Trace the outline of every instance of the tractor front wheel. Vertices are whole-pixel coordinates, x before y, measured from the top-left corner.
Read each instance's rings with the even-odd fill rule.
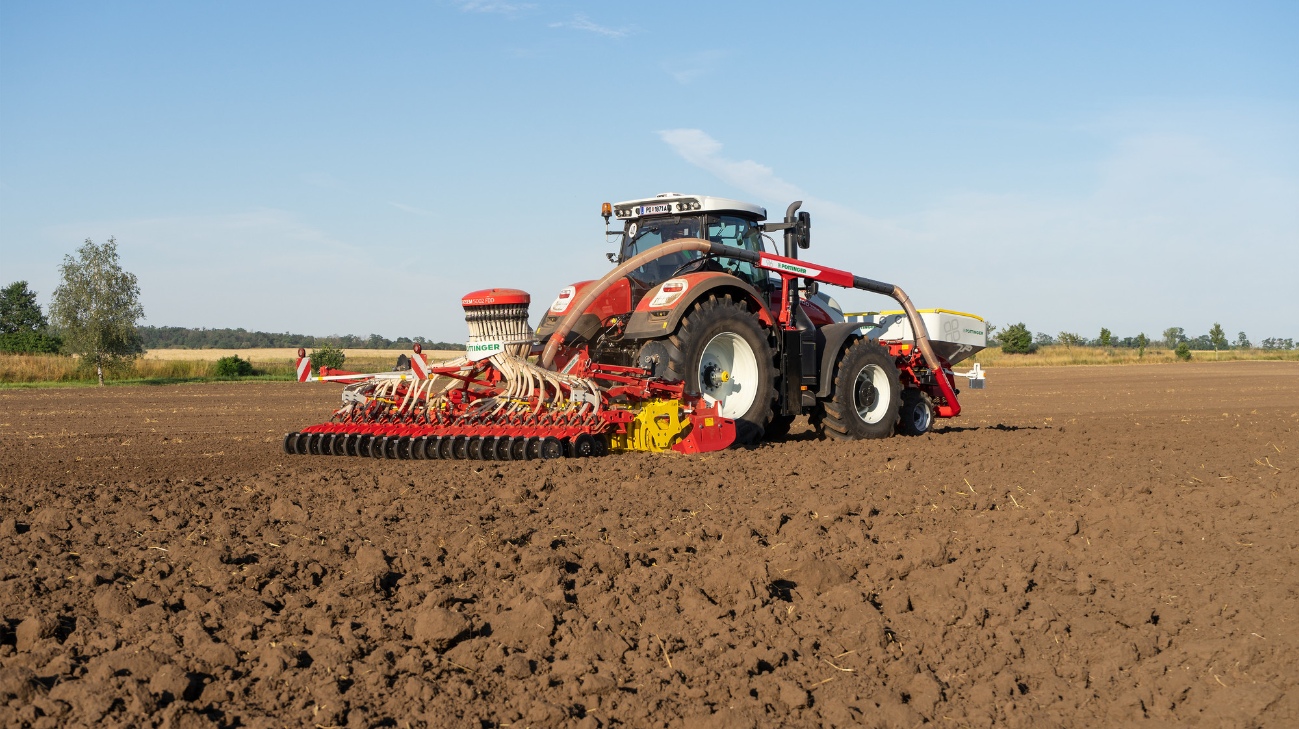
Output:
[[[911,436],[922,435],[931,429],[935,420],[935,411],[931,398],[927,394],[916,389],[906,389],[902,394],[900,413],[897,429],[900,434]]]
[[[721,416],[735,421],[736,444],[754,444],[763,437],[764,425],[772,418],[772,408],[775,397],[773,357],[767,334],[757,319],[743,304],[724,294],[721,298],[711,296],[696,305],[682,320],[675,333],[662,342],[668,359],[667,378],[685,383],[686,391],[701,395],[708,404],[718,404]]]
[[[896,363],[884,347],[868,339],[859,339],[845,350],[838,365],[830,397],[822,403],[822,424],[826,435],[837,440],[849,440],[883,438],[893,436],[898,423],[902,390]]]

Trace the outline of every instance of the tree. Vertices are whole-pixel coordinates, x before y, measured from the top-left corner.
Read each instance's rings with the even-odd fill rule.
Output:
[[[48,323],[37,301],[35,292],[30,290],[26,281],[17,281],[4,288],[0,293],[0,334],[14,334],[22,332],[35,332],[44,329]]]
[[[1112,333],[1108,328],[1101,327],[1099,338],[1100,347],[1111,347],[1114,341]]]
[[[1139,359],[1143,358],[1145,350],[1149,343],[1149,340],[1143,331],[1137,337],[1135,341],[1137,347],[1139,351]]]
[[[1208,335],[1216,354],[1217,350],[1228,348],[1228,342],[1225,333],[1220,324],[1215,322]]]
[[[88,237],[76,256],[66,255],[60,269],[61,281],[54,294],[51,306],[51,317],[63,336],[65,350],[78,355],[86,366],[94,365],[100,386],[104,383],[104,369],[128,367],[142,350],[136,324],[145,315],[139,301],[139,289],[136,276],[123,270],[119,264],[115,238],[110,237],[105,244],[96,245]]]
[[[16,281],[0,291],[0,351],[18,353],[51,353],[59,351],[60,341],[48,332],[48,322],[38,303],[35,292],[30,290],[26,281]]]
[[[1050,346],[1056,343],[1055,339],[1050,335],[1044,332],[1038,332],[1034,339],[1034,345],[1039,346]]]
[[[1035,350],[1031,333],[1023,322],[1009,326],[1002,331],[998,338],[1001,343],[1002,352],[1010,354],[1028,354]]]
[[[985,322],[985,334],[988,345],[994,345],[998,344],[998,339],[995,333],[998,327],[990,322]]]
[[[1239,331],[1236,343],[1236,347],[1240,349],[1248,349],[1252,347],[1252,343],[1248,339],[1245,332]]]
[[[331,369],[339,369],[343,366],[345,359],[345,354],[340,350],[328,345],[323,345],[311,351],[309,358],[312,364],[319,368],[323,367]]]
[[[220,358],[216,361],[214,369],[215,374],[220,377],[237,377],[250,376],[254,374],[254,369],[250,361],[242,359],[237,355],[231,355],[231,356]]]
[[[1189,344],[1185,341],[1178,343],[1174,354],[1180,359],[1184,361],[1189,361],[1192,356],[1191,350]]]
[[[1081,346],[1085,344],[1086,340],[1080,335],[1073,333],[1063,331],[1058,334],[1057,339],[1058,343],[1068,348],[1075,346]]]
[[[1163,331],[1163,340],[1169,349],[1175,349],[1178,344],[1186,340],[1184,329],[1180,327],[1171,327]]]

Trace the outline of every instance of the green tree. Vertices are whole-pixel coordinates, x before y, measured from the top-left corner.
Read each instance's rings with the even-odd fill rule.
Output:
[[[231,356],[220,358],[216,361],[214,369],[216,375],[220,377],[239,377],[254,375],[254,370],[250,361],[242,359],[237,355],[231,355]]]
[[[60,341],[48,331],[48,322],[38,303],[35,292],[30,290],[26,281],[16,281],[0,291],[0,351],[18,353],[51,353],[59,351]]]
[[[1186,340],[1184,329],[1180,327],[1171,327],[1163,331],[1163,338],[1164,342],[1169,349],[1175,349],[1178,344]]]
[[[1086,340],[1079,334],[1062,331],[1057,336],[1056,341],[1067,348],[1071,348],[1074,346],[1082,346]]]
[[[1191,359],[1192,355],[1188,342],[1183,341],[1178,344],[1175,351],[1175,355],[1180,359],[1184,361],[1188,361]]]
[[[309,358],[311,362],[316,368],[325,367],[331,369],[339,369],[343,366],[345,359],[345,354],[340,349],[327,345],[323,345],[311,351]]]
[[[1217,350],[1228,348],[1228,342],[1225,333],[1220,324],[1215,322],[1208,335],[1215,351],[1215,358]]]
[[[1135,342],[1139,351],[1139,359],[1143,358],[1145,350],[1149,343],[1148,337],[1142,332],[1136,338]]]
[[[101,387],[104,382],[104,369],[127,368],[142,350],[136,323],[145,316],[139,301],[139,289],[136,276],[123,270],[119,264],[116,241],[111,236],[105,244],[97,245],[87,238],[75,257],[66,255],[60,269],[61,281],[54,294],[51,306],[51,317],[63,337],[65,350],[80,357],[85,366],[94,366]]]
[[[1248,339],[1246,333],[1240,330],[1235,346],[1240,349],[1248,349],[1252,347],[1252,343]]]
[[[998,337],[1003,352],[1010,354],[1028,354],[1035,350],[1032,334],[1023,322],[1006,327]]]
[[[1099,342],[1102,347],[1110,347],[1113,343],[1113,336],[1111,331],[1107,328],[1102,327],[1100,331]]]
[[[48,323],[38,303],[35,292],[30,290],[26,281],[16,281],[0,291],[0,334],[14,334],[22,332],[37,332],[47,327]]]

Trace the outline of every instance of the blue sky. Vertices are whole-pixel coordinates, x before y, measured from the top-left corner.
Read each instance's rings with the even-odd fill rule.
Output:
[[[124,266],[139,276],[148,324],[463,339],[458,296],[481,286],[512,286],[533,292],[535,316],[565,284],[607,271],[600,204],[673,190],[746,199],[780,212],[796,196],[814,216],[811,260],[902,285],[918,304],[974,311],[1001,325],[1023,320],[1034,330],[1155,334],[1172,325],[1203,333],[1217,320],[1231,333],[1299,338],[1299,43],[1299,3],[715,3],[595,4],[470,0],[422,3],[72,3],[8,1],[0,4],[0,283],[26,278],[47,303],[61,259],[84,239],[117,238]],[[852,291],[838,297],[850,309],[888,308],[884,299]]]

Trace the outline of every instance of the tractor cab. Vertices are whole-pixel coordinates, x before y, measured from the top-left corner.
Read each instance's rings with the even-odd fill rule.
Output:
[[[762,223],[766,217],[765,209],[745,202],[715,197],[665,193],[652,198],[615,203],[611,212],[623,225],[620,250],[616,260],[618,264],[668,241],[683,238],[697,238],[755,252],[763,252]],[[652,261],[629,274],[637,298],[666,281],[684,273],[710,271],[730,273],[763,292],[771,287],[768,274],[751,263],[727,258],[703,259],[698,252],[682,252]]]

